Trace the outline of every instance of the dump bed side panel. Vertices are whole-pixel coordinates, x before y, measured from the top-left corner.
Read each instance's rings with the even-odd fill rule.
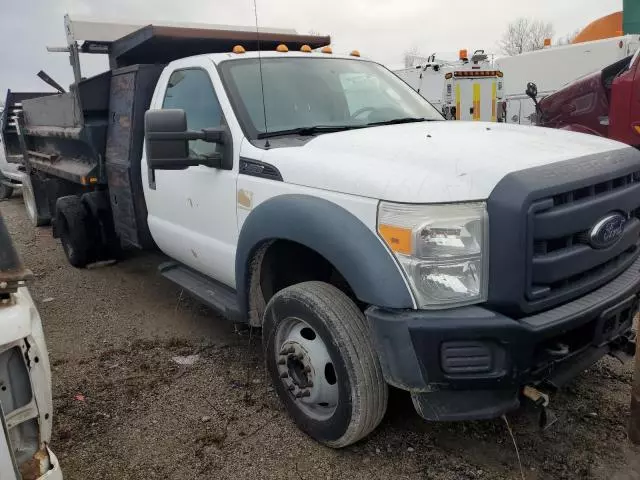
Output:
[[[144,114],[149,107],[155,86],[163,67],[156,65],[135,65],[135,66],[114,70],[111,82],[110,105],[110,121],[108,129],[106,152],[106,169],[108,180],[110,199],[115,229],[123,243],[140,248],[152,248],[153,242],[147,224],[147,210],[142,187],[143,180],[140,165],[144,135]]]

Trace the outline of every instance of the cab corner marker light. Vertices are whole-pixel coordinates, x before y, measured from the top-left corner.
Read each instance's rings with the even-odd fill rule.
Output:
[[[357,50],[353,50],[350,55],[354,57],[360,57],[361,55],[359,51]]]
[[[235,54],[242,54],[246,53],[246,51],[244,47],[240,45],[236,45],[235,47],[234,45],[232,52]]]
[[[95,177],[90,177],[89,179],[89,183],[91,184],[95,184],[98,183],[98,179]]]
[[[324,46],[326,47],[322,48],[321,52],[325,54],[332,54],[333,52],[332,48],[329,46]]]
[[[640,125],[634,125],[634,130],[635,128],[636,133],[640,134]]]
[[[276,51],[280,52],[281,53],[285,53],[289,51],[288,47],[284,44],[281,44],[277,46]]]
[[[497,75],[499,78],[503,78],[503,72],[501,71],[497,71]]]
[[[307,53],[311,53],[312,51],[311,47],[308,45],[303,45],[301,48],[301,52]]]
[[[445,75],[445,80],[446,78],[448,80],[452,78],[453,74],[450,72]]]
[[[409,229],[392,226],[381,224],[379,227],[379,233],[391,250],[398,253],[409,255],[412,253],[412,231]]]

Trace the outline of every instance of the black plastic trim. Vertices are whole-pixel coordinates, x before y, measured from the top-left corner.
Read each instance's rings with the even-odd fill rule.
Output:
[[[571,351],[571,355],[557,361],[565,369],[584,355],[591,355],[591,349],[602,347],[614,339],[607,337],[603,340],[600,329],[604,328],[603,320],[624,308],[637,309],[637,297],[640,290],[640,258],[632,266],[617,278],[594,292],[552,310],[518,320],[479,306],[472,306],[440,311],[404,310],[371,307],[365,312],[372,326],[378,353],[385,378],[389,384],[413,392],[430,392],[434,389],[451,388],[458,390],[468,390],[515,387],[544,377],[547,365],[536,365],[536,348],[551,339],[581,328],[593,326],[592,336],[582,350]],[[441,353],[444,342],[481,342],[493,359],[491,371],[448,374],[443,369]]]
[[[569,299],[565,296],[548,298],[532,302],[525,297],[528,287],[531,283],[531,265],[527,262],[533,253],[529,234],[532,230],[535,216],[530,213],[530,209],[537,209],[536,201],[566,192],[607,181],[623,175],[631,174],[640,170],[640,152],[631,147],[590,155],[510,173],[499,182],[490,195],[487,201],[490,224],[490,241],[489,294],[487,306],[510,316],[520,317],[555,306]],[[572,298],[585,292],[573,292]],[[588,286],[593,289],[598,287],[598,283]]]
[[[248,313],[249,270],[251,258],[256,250],[266,242],[279,239],[293,241],[312,249],[321,255],[335,267],[345,279],[359,300],[365,303],[393,308],[413,308],[413,299],[393,256],[371,230],[366,227],[361,221],[339,205],[320,198],[297,194],[278,196],[263,202],[252,211],[244,223],[240,233],[236,253],[236,288],[238,292],[240,312]]]
[[[279,170],[274,166],[265,162],[251,159],[244,157],[240,157],[239,170],[239,174],[258,177],[276,181],[283,181],[283,178]]]

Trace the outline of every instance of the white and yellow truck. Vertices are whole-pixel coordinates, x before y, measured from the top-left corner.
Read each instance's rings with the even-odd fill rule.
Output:
[[[500,107],[503,96],[503,75],[501,71],[496,69],[489,57],[483,50],[476,50],[472,57],[468,60],[466,50],[460,50],[459,61],[449,62],[439,59],[434,55],[428,58],[426,62],[416,66],[395,71],[395,73],[441,112],[445,118],[452,120],[487,121],[495,122],[503,120],[503,111]]]

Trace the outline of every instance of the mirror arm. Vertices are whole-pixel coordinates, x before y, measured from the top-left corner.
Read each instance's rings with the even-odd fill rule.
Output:
[[[204,140],[204,131],[195,131],[173,132],[163,132],[153,131],[146,134],[148,139],[153,141],[158,140]]]
[[[222,154],[216,153],[203,158],[190,157],[189,159],[155,159],[149,161],[149,168],[156,170],[184,170],[190,167],[201,165],[213,168],[222,168]]]
[[[198,131],[170,132],[151,131],[146,133],[148,140],[156,141],[169,140],[202,140],[209,143],[224,143],[224,129],[218,128],[209,128]]]

